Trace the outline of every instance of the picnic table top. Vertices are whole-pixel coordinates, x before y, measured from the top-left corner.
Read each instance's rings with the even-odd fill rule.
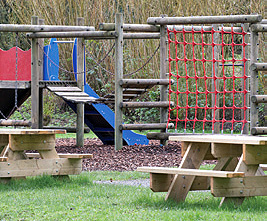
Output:
[[[196,142],[215,143],[220,143],[239,144],[258,145],[267,145],[267,136],[260,136],[240,135],[223,135],[219,134],[209,135],[195,135],[191,134],[193,135],[185,135],[169,136],[169,140],[172,141],[177,141],[192,142]]]
[[[29,134],[27,135],[36,134],[65,134],[66,132],[66,130],[56,129],[58,130],[52,129],[0,129],[0,133],[1,135],[10,134],[18,134],[16,135],[23,134]]]

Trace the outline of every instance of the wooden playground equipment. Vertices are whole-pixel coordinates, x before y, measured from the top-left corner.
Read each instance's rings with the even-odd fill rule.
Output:
[[[151,189],[156,192],[168,191],[167,199],[171,198],[179,202],[185,200],[188,191],[195,190],[211,189],[213,195],[225,197],[222,202],[231,200],[241,203],[245,197],[250,196],[267,195],[266,188],[266,177],[263,172],[266,167],[260,164],[267,164],[266,147],[266,137],[260,135],[266,134],[267,128],[258,126],[258,104],[267,102],[266,95],[258,95],[258,71],[266,71],[267,63],[258,63],[258,33],[267,31],[266,21],[257,15],[182,17],[168,17],[148,18],[148,24],[124,24],[122,14],[116,14],[115,23],[106,23],[100,24],[100,31],[96,31],[94,27],[84,26],[84,18],[77,19],[77,26],[53,26],[43,25],[43,21],[36,17],[32,17],[32,25],[0,25],[0,31],[21,32],[31,32],[26,35],[32,40],[31,55],[31,75],[30,84],[24,87],[31,90],[32,104],[32,129],[42,129],[42,88],[47,88],[65,100],[75,103],[77,112],[77,146],[83,146],[85,109],[86,105],[90,104],[96,105],[100,102],[110,102],[110,99],[102,100],[87,93],[85,89],[84,68],[84,41],[90,39],[100,40],[115,39],[115,94],[112,98],[115,105],[115,115],[109,123],[113,128],[102,128],[107,133],[112,135],[114,140],[106,142],[114,142],[117,150],[122,148],[124,141],[130,142],[122,136],[130,130],[143,130],[160,129],[161,133],[148,133],[147,138],[160,140],[163,145],[169,140],[182,141],[183,160],[179,168],[138,168],[138,171],[151,173]],[[77,56],[76,66],[77,82],[60,83],[52,81],[43,82],[42,71],[43,52],[40,48],[44,38],[77,38],[76,52]],[[160,39],[160,79],[125,79],[123,73],[123,42],[128,39]],[[123,124],[123,108],[150,108],[155,107],[160,108],[160,122],[152,124]],[[200,135],[186,134],[187,123],[193,124],[193,133],[197,123],[203,123],[203,133],[209,123],[214,134],[223,133],[225,123],[231,124],[231,133],[236,123],[242,124],[242,134],[250,134],[258,136],[239,135]],[[129,102],[126,98],[133,94],[137,95],[156,85],[160,85],[160,102]],[[204,159],[219,159],[213,171],[205,171],[199,170],[200,165]],[[211,81],[212,88],[189,90],[192,79],[193,85],[197,85],[198,80]],[[204,51],[201,58],[195,57],[194,50],[198,45],[203,52],[205,47],[210,47],[212,51],[212,58],[206,58]],[[206,106],[188,103],[188,96],[195,96],[195,100],[200,100],[199,95],[205,96]],[[236,106],[233,100],[231,107],[225,104],[225,97],[230,94],[232,100],[241,99],[242,106]],[[203,119],[198,119],[196,114],[191,120],[187,115],[192,109],[196,113],[200,109],[205,113]],[[168,133],[168,129],[173,128],[177,130],[181,122],[185,124],[185,133]],[[232,55],[231,59],[223,57],[225,46],[231,47]],[[202,62],[204,75],[200,76],[195,67],[197,62]],[[242,47],[242,59],[235,57],[235,46]],[[189,45],[193,51],[193,58],[187,58],[186,52]],[[193,75],[187,72],[187,66],[190,61],[194,69]],[[225,87],[226,79],[232,79],[232,90]],[[241,111],[242,120],[235,120],[235,110]],[[235,67],[242,67],[242,76],[235,75]],[[205,43],[203,39],[204,34],[211,36],[211,43]],[[224,73],[226,67],[232,67],[232,73],[230,77]],[[194,35],[202,35],[202,42],[194,42]],[[224,35],[233,36],[229,44],[223,40]],[[228,110],[232,111],[232,119],[227,119],[224,113]],[[209,61],[212,68],[209,74],[204,68]],[[192,42],[188,42],[184,39],[186,34],[192,35]],[[234,87],[236,78],[241,82],[240,89]],[[186,96],[186,104],[181,104],[179,100],[181,96]],[[9,87],[14,89],[14,82],[2,82]],[[183,81],[186,86],[186,90],[182,90],[178,87]],[[242,39],[240,43],[235,43],[234,36],[238,36]],[[184,74],[179,71],[179,61],[184,67]],[[178,47],[182,47],[183,55],[178,57]],[[186,118],[181,118],[180,111],[185,112]],[[207,102],[209,95],[212,99],[211,104]],[[250,45],[250,56],[246,47]],[[38,156],[35,154],[28,154],[28,157]],[[37,149],[42,158],[42,150]],[[225,83],[221,90],[220,82]],[[223,105],[219,103],[223,96]],[[218,24],[229,24],[224,27]],[[221,67],[223,74],[218,73]],[[240,98],[234,98],[237,93]],[[210,118],[206,116],[211,111]],[[181,41],[178,34],[182,36]]]

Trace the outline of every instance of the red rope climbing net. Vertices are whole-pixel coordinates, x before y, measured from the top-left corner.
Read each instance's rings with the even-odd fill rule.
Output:
[[[216,130],[215,126],[222,132],[227,129],[233,132],[235,128],[239,128],[242,132],[247,121],[246,117],[248,109],[246,102],[248,90],[246,81],[248,77],[246,74],[246,62],[249,60],[245,57],[247,44],[245,40],[246,33],[243,28],[238,32],[232,27],[227,32],[223,26],[216,29],[213,27],[209,30],[200,29],[196,31],[192,25],[192,30],[186,30],[183,27],[181,31],[167,29],[169,49],[169,77],[170,81],[169,88],[169,112],[168,123],[174,123],[176,132],[183,128],[184,132],[189,131],[195,132],[196,128],[202,128],[204,134],[204,130]]]

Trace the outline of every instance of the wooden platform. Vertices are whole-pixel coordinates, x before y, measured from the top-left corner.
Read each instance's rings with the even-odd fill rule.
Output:
[[[82,91],[80,88],[76,87],[63,87],[47,86],[48,89],[56,95],[64,99],[65,100],[75,103],[95,103],[97,102],[97,98],[89,96],[87,93],[83,92]]]
[[[2,178],[5,180],[8,178],[32,176],[47,174],[48,175],[65,175],[80,174],[82,170],[82,159],[87,158],[92,158],[92,154],[58,154],[55,148],[55,134],[63,134],[67,132],[65,130],[33,129],[0,129],[0,182]],[[24,153],[29,150],[35,150],[39,153]],[[30,159],[32,158],[40,158],[38,159]]]
[[[166,199],[172,199],[178,202],[184,201],[189,191],[198,190],[206,190],[211,189],[211,193],[216,197],[223,197],[220,205],[230,201],[240,205],[246,197],[255,196],[267,196],[267,177],[263,171],[267,162],[267,137],[261,136],[243,136],[221,135],[178,135],[176,136],[170,136],[169,140],[174,141],[178,141],[182,143],[182,150],[183,160],[178,168],[141,167],[137,169],[137,171],[150,173],[150,188],[155,192],[167,192]],[[217,163],[214,169],[210,171],[198,170],[204,159],[211,159],[217,159]]]

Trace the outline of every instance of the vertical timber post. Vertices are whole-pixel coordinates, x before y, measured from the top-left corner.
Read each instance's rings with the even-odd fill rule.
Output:
[[[257,62],[257,58],[258,52],[257,54],[258,40],[258,32],[255,32],[251,31],[251,48],[250,61],[250,65]],[[258,71],[254,70],[253,69],[252,71],[250,67],[250,86],[251,86],[250,91],[250,97],[258,94]],[[252,127],[257,127],[258,123],[258,106],[256,103],[250,102],[250,131]]]
[[[160,28],[160,79],[168,79],[167,70],[168,67],[167,62],[167,26],[165,25],[161,25]],[[168,85],[161,85],[160,88],[160,101],[168,101]],[[166,108],[160,108],[160,123],[167,123],[168,117],[168,109]],[[162,140],[160,141],[162,145],[166,145],[167,144],[167,140]],[[164,129],[160,132],[166,132],[166,129]],[[165,17],[167,15],[162,15],[163,18],[163,16]]]
[[[38,129],[39,123],[39,76],[38,57],[38,39],[36,38],[32,38],[31,53],[31,114],[32,128],[34,129]],[[39,21],[37,16],[32,16],[31,20],[31,24],[34,25],[38,25]]]
[[[42,81],[43,79],[43,50],[42,50],[44,46],[44,40],[45,39],[41,38],[37,40],[39,45],[38,50],[39,57],[38,61],[39,73],[39,80]],[[43,88],[39,88],[39,119],[38,128],[43,128]],[[44,19],[39,19],[39,25],[44,25]]]
[[[121,79],[122,81],[123,75],[123,16],[121,13],[117,13],[115,19],[115,31],[117,35],[115,39],[115,149],[117,150],[122,149],[123,145],[123,132],[124,131],[120,130],[120,125],[122,125],[122,109],[120,106],[123,101],[123,89],[121,85],[119,83]]]
[[[77,85],[83,92],[84,90],[84,84],[85,80],[84,73],[84,38],[78,38],[77,41]],[[84,104],[82,103],[77,103],[77,113],[76,132],[76,146],[81,147],[85,146],[84,145]],[[84,18],[80,18],[77,18],[77,25],[79,26],[83,26],[84,24]]]
[[[218,77],[219,69],[219,64],[220,63],[216,62],[214,63],[214,67],[212,67],[212,76],[215,77],[215,76]],[[214,93],[212,95],[212,106],[214,107],[216,102],[216,106],[219,106],[219,102],[220,100],[218,94],[216,97]],[[219,60],[219,50],[218,46],[215,45],[214,48],[214,58],[212,59]],[[219,122],[215,122],[214,125],[214,133],[216,134],[220,133],[220,124]],[[220,85],[219,84],[219,80],[217,80],[216,79],[215,84],[216,85],[212,84],[212,91],[218,90],[219,90]],[[215,32],[214,35],[214,43],[217,44],[219,43],[219,33]],[[215,113],[215,119],[219,120],[220,116],[219,113],[219,109],[216,109],[214,115]],[[213,26],[214,30],[218,31],[219,26],[218,24],[214,24]],[[223,128],[222,129],[223,131]]]
[[[249,67],[248,60],[247,62],[243,62],[243,72],[245,76],[248,76],[249,74]],[[249,80],[248,78],[246,79],[242,79],[242,89],[244,92],[244,85],[247,91],[250,89],[249,88]],[[242,103],[247,107],[249,107],[249,93],[246,93],[245,98],[245,102],[244,100],[244,96]],[[247,123],[244,125],[243,134],[248,134],[249,132],[249,124]],[[249,25],[250,24],[246,23],[244,25],[244,30],[245,32],[249,32]],[[247,33],[244,38],[244,43],[248,43],[249,41],[249,36]],[[250,111],[246,110],[245,115],[246,120],[248,121],[249,117],[249,112]],[[249,52],[246,47],[245,53],[245,57],[248,58],[249,58]],[[242,116],[244,116],[244,110],[242,110]],[[243,50],[242,52],[244,53]]]

